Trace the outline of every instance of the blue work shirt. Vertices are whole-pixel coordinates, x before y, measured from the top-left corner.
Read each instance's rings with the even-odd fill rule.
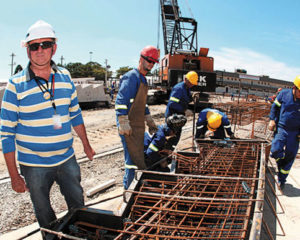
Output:
[[[159,151],[163,150],[165,146],[166,141],[166,137],[169,136],[171,131],[169,127],[165,124],[158,126],[158,129],[155,134],[151,137],[148,132],[145,132],[144,139],[144,152],[145,156],[152,160],[152,162],[156,162],[160,160],[161,158],[161,154],[160,156]]]
[[[189,102],[193,101],[192,100],[190,89],[186,86],[184,82],[179,82],[181,83],[177,83],[173,88],[170,94],[170,97],[168,102],[167,107],[165,114],[165,116],[166,118],[174,113],[181,114],[185,115],[185,111],[187,110]]]
[[[285,130],[292,131],[299,131],[300,127],[300,100],[298,99],[294,100],[293,90],[291,89],[285,89],[281,91],[280,91],[273,104],[272,105],[270,113],[270,120],[274,120],[279,119],[278,124],[278,126],[284,128]]]
[[[221,123],[220,127],[224,127],[224,128],[229,136],[233,134],[233,131],[232,133],[230,122],[226,114],[216,109],[206,108],[199,113],[199,116],[196,124],[197,128],[197,135],[201,135],[206,133],[207,128],[205,127],[208,123],[207,118],[207,114],[210,112],[217,113],[221,115],[222,116]]]
[[[120,81],[120,87],[116,98],[115,107],[117,117],[121,115],[128,115],[130,109],[133,103],[137,93],[140,86],[140,82],[142,82],[146,85],[147,85],[147,81],[145,77],[136,69],[133,69],[125,74]],[[145,111],[145,115],[150,114],[149,109],[147,104],[146,103]],[[118,121],[117,119],[117,123],[118,125]]]

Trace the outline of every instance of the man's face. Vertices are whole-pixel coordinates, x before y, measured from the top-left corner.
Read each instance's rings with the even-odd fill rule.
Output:
[[[27,52],[28,57],[33,65],[36,66],[44,66],[49,65],[52,57],[55,53],[57,45],[55,43],[51,44],[50,43],[55,41],[53,39],[49,38],[41,38],[43,39],[39,39],[33,40],[28,43]],[[40,46],[37,45],[40,44]]]
[[[192,88],[194,86],[186,77],[184,80],[185,85],[189,88]]]
[[[142,57],[141,56],[142,66],[143,70],[147,72],[150,72],[153,67],[155,64],[155,62],[147,60]]]
[[[300,99],[300,90],[297,88],[295,88],[295,97],[298,99]]]

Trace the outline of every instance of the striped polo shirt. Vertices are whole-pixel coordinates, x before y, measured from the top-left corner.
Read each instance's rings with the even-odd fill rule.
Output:
[[[83,120],[78,102],[76,90],[69,73],[65,68],[58,67],[52,62],[52,67],[51,74],[48,80],[48,85],[46,80],[39,79],[39,85],[33,73],[29,67],[18,73],[10,78],[5,91],[2,102],[1,117],[1,137],[3,153],[13,152],[17,150],[17,159],[20,164],[30,166],[50,167],[61,164],[69,159],[74,155],[74,151],[72,147],[73,139],[71,130],[73,126],[83,124]],[[42,89],[53,89],[54,95],[54,101],[56,108],[56,114],[59,115],[62,126],[60,129],[54,129],[53,118],[55,111],[51,99],[45,98]],[[54,75],[54,83],[52,86],[53,77]]]

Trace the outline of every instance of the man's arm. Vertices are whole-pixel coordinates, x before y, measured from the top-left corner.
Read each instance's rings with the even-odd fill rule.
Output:
[[[20,175],[17,168],[15,158],[15,152],[8,152],[10,153],[5,153],[4,156],[9,174],[11,179],[11,185],[13,190],[19,193],[24,193],[22,192],[28,191],[28,189],[23,178]]]
[[[94,150],[90,145],[89,141],[87,137],[86,130],[84,124],[81,124],[73,127],[78,136],[82,142],[84,149],[84,151],[89,159],[92,160],[93,160],[93,156],[95,155],[95,151]]]

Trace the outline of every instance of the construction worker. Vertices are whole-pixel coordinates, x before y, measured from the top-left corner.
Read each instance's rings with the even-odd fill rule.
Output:
[[[186,117],[183,115],[179,115],[175,114],[167,117],[167,123],[162,125],[158,126],[158,130],[152,135],[145,131],[144,142],[144,151],[146,163],[148,168],[152,166],[152,170],[160,171],[164,171],[168,170],[167,166],[168,162],[166,160],[161,162],[155,166],[153,166],[163,158],[169,155],[170,152],[174,150],[174,145],[169,144],[168,140],[172,137],[176,135],[177,131],[180,131],[187,121]],[[164,149],[164,153],[160,152]]]
[[[188,105],[193,99],[191,93],[190,88],[197,85],[198,81],[198,74],[194,71],[189,71],[184,77],[184,81],[181,82],[176,84],[171,91],[165,114],[166,121],[168,117],[176,113],[176,114],[185,115],[185,111],[187,110],[188,106]],[[181,128],[176,134],[176,135],[170,142],[172,141],[174,146],[176,146],[180,139],[181,133]]]
[[[205,137],[205,133],[209,130],[213,132],[214,134],[212,138],[219,139],[225,139],[226,137],[225,130],[227,134],[231,139],[234,139],[235,137],[231,129],[231,126],[228,118],[225,113],[222,112],[216,109],[207,108],[202,110],[199,114],[199,116],[196,125],[196,131],[195,138],[203,138]]]
[[[282,89],[283,88],[278,88],[276,93],[270,97],[267,98],[268,101],[272,104],[273,104],[277,96]]]
[[[149,133],[154,133],[157,129],[156,125],[151,117],[149,109],[146,104],[148,87],[146,78],[145,77],[147,73],[151,71],[155,63],[159,63],[159,53],[158,49],[152,46],[147,46],[141,50],[138,68],[132,70],[123,75],[115,104],[118,130],[120,135],[124,150],[125,166],[125,174],[123,180],[124,188],[127,190],[134,177],[134,169],[145,169],[146,165],[144,159],[143,144],[145,128],[145,120],[149,128]]]
[[[3,151],[11,181],[12,189],[19,193],[29,191],[36,217],[40,226],[44,227],[57,218],[51,206],[49,196],[51,187],[56,181],[67,203],[69,210],[84,206],[83,190],[80,183],[80,169],[75,157],[74,150],[72,146],[73,140],[71,128],[73,128],[81,140],[86,154],[91,161],[95,153],[88,141],[80,107],[77,98],[76,89],[67,70],[58,66],[51,60],[57,48],[55,32],[50,24],[40,20],[29,28],[25,40],[21,42],[27,50],[27,54],[30,61],[27,67],[9,79],[2,102],[1,117],[1,137]],[[18,172],[15,160],[16,149],[21,175]]]
[[[273,131],[276,126],[276,119],[278,119],[277,129],[277,133],[274,138],[272,142],[271,151],[271,155],[276,161],[278,169],[278,180],[282,189],[284,188],[286,180],[295,159],[299,146],[300,124],[300,75],[294,79],[294,85],[292,89],[283,89],[278,95],[272,105],[270,115],[269,130]]]

